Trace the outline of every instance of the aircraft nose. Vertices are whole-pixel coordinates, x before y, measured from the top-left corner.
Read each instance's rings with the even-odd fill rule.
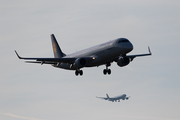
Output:
[[[131,46],[130,44],[130,50],[132,51],[133,50],[133,46],[130,42]]]
[[[129,44],[126,49],[130,52],[131,51],[133,50],[133,46],[132,43],[129,43]]]

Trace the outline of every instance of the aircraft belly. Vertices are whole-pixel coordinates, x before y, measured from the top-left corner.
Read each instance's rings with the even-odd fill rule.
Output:
[[[118,48],[110,48],[112,49],[108,49],[103,51],[98,52],[93,56],[98,56],[94,58],[96,58],[96,59],[86,65],[86,67],[90,67],[99,66],[107,63],[108,62],[112,61],[113,59],[114,58],[120,55],[121,53],[122,55],[122,50]]]
[[[99,57],[96,58],[98,59],[93,62],[92,60],[91,64],[93,65],[93,63],[96,67],[99,63],[101,65],[106,63],[110,61],[114,58],[120,55],[121,54],[119,50],[118,52],[117,49],[113,48],[115,49],[108,50],[110,51],[106,50],[98,53],[95,55]]]

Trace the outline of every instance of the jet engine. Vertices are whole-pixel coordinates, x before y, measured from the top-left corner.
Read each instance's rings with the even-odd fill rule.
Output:
[[[121,57],[123,56],[119,57],[119,59],[117,61],[117,65],[121,67],[128,65],[130,63],[130,59],[127,57]]]
[[[74,63],[74,65],[76,68],[80,68],[85,66],[87,63],[86,59],[84,58],[77,58]]]

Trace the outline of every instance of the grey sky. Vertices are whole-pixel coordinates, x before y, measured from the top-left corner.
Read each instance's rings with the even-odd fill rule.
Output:
[[[180,98],[179,64],[180,56],[178,52],[180,51],[180,34],[180,1],[176,0],[166,1],[168,0],[136,0],[132,1],[114,0],[93,0],[89,1],[83,0],[68,0],[64,1],[60,0],[38,0],[34,1],[20,0],[8,0],[4,1],[0,1],[0,27],[1,38],[0,41],[1,68],[0,83],[0,119],[5,120],[57,120],[61,119],[68,120],[97,120],[107,120],[111,119],[116,120],[122,119],[127,120],[180,120],[180,106],[179,102]],[[49,36],[54,33],[63,51],[67,54],[104,42],[121,37],[125,37],[129,39],[134,46],[134,50],[129,54],[148,53],[147,46],[150,46],[153,55],[149,57],[136,58],[128,66],[120,68],[114,62],[111,67],[112,73],[110,76],[104,76],[102,72],[105,66],[83,69],[85,74],[81,77],[75,77],[74,71],[70,71],[54,68],[49,65],[27,64],[17,58],[13,50],[17,50],[20,55],[26,57],[53,57],[52,46]],[[123,101],[116,103],[96,99],[95,96],[105,96],[106,92],[111,97],[123,94],[124,93],[132,97],[127,101]]]

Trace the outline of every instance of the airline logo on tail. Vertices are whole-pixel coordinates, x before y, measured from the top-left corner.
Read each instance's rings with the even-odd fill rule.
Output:
[[[57,55],[57,48],[55,43],[53,43],[53,50]]]

